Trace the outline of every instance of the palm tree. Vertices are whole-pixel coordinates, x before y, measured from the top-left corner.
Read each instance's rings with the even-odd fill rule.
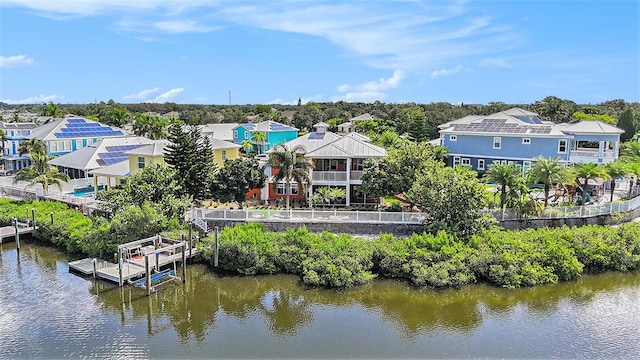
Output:
[[[629,162],[633,162],[640,163],[640,142],[636,141],[628,141],[630,142],[623,143],[620,149],[620,159]]]
[[[338,188],[330,188],[330,197],[331,201],[335,203],[337,200],[346,198],[346,188],[342,188],[340,187]]]
[[[28,187],[37,184],[42,184],[44,192],[47,193],[49,189],[49,185],[56,185],[62,191],[62,183],[70,180],[68,175],[59,172],[57,168],[49,165],[48,162],[51,158],[45,153],[36,153],[38,152],[29,154],[33,160],[33,163],[30,167],[21,169],[17,172],[13,182],[16,183],[19,181],[29,181]]]
[[[297,145],[290,150],[282,144],[278,144],[269,155],[268,165],[273,169],[273,184],[277,187],[277,183],[284,180],[285,184],[286,200],[286,208],[289,209],[290,203],[291,183],[293,179],[298,185],[299,192],[303,192],[308,184],[312,184],[309,175],[309,171],[313,166],[311,160],[302,156],[306,151],[305,147],[301,145]]]
[[[571,170],[571,174],[575,177],[575,181],[578,185],[582,187],[582,205],[586,204],[586,197],[588,186],[588,181],[600,177],[604,177],[604,171],[602,167],[595,163],[578,163]],[[584,179],[581,184],[580,179]]]
[[[266,140],[267,136],[266,132],[261,131],[257,131],[252,134],[251,139],[256,145],[258,154],[262,154],[263,150],[262,146]]]
[[[20,142],[18,149],[18,154],[21,156],[27,153],[30,157],[34,154],[46,154],[46,147],[44,143],[40,140],[36,138],[32,138],[32,139]]]
[[[567,178],[567,170],[559,157],[553,158],[545,158],[541,156],[537,158],[531,168],[530,172],[531,180],[534,182],[542,182],[544,185],[544,191],[545,197],[544,202],[545,208],[548,204],[549,192],[552,184],[564,182]]]
[[[449,150],[447,147],[438,145],[439,146],[433,146],[432,148],[432,152],[435,159],[436,160],[442,162],[446,164],[447,161],[449,156]]]
[[[395,131],[386,131],[382,133],[377,137],[376,142],[380,145],[385,148],[389,148],[394,147],[401,141],[398,135]]]
[[[630,172],[627,165],[623,162],[611,162],[604,165],[604,173],[607,179],[611,180],[610,198],[610,202],[613,202],[614,193],[616,185],[616,178],[621,177],[627,176]]]
[[[500,207],[503,208],[507,201],[507,187],[512,187],[519,176],[520,170],[515,163],[510,164],[495,162],[488,166],[487,172],[483,175],[485,179],[490,182],[494,182],[500,186],[501,195],[500,202]]]
[[[245,154],[249,154],[249,152],[253,149],[253,145],[251,141],[252,140],[244,140],[242,143],[242,150]]]
[[[6,131],[2,129],[0,129],[0,158],[3,154],[4,156],[4,147],[6,139]]]
[[[58,118],[63,116],[63,112],[57,105],[52,102],[49,102],[42,111],[42,115],[51,117],[51,119],[49,119],[44,123],[47,123],[52,119]]]
[[[633,194],[632,192],[633,190],[634,182],[637,182],[640,177],[640,162],[630,162],[626,164],[629,171],[629,173],[635,175],[635,180],[634,178],[630,178],[629,183],[629,190],[628,197],[631,198]]]

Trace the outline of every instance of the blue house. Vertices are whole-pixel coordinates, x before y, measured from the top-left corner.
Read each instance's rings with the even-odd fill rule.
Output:
[[[58,156],[66,154],[85,147],[106,138],[118,138],[128,136],[122,129],[105,125],[95,121],[78,117],[69,117],[46,124],[33,130],[27,139],[35,138],[43,141],[46,147],[48,154],[52,156]]]
[[[258,123],[251,123],[241,124],[233,128],[233,141],[236,143],[241,145],[245,140],[250,140],[253,146],[251,151],[255,151],[259,153],[264,153],[279,144],[284,143],[297,138],[299,129],[273,121],[269,120]],[[253,136],[256,132],[262,132],[266,134],[266,140],[261,143],[257,142]]]
[[[547,158],[559,157],[566,164],[582,162],[607,163],[617,160],[620,141],[620,136],[624,131],[618,128],[599,121],[584,121],[572,124],[557,124],[542,121],[536,113],[517,108],[512,109],[490,115],[472,115],[440,125],[440,136],[441,144],[449,149],[448,165],[453,166],[467,166],[482,174],[492,162],[515,163],[522,167],[523,173],[529,170],[533,161],[540,156]]]
[[[4,140],[0,139],[0,173],[17,171],[22,168],[29,166],[30,160],[26,154],[20,156],[18,150],[20,142],[26,139],[37,126],[35,123],[10,123],[0,121],[0,130],[3,130],[5,134]]]

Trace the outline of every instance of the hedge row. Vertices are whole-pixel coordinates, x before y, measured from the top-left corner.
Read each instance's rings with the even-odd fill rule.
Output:
[[[511,288],[575,279],[585,272],[595,273],[613,270],[626,272],[640,267],[640,223],[629,223],[617,227],[597,226],[549,228],[509,231],[493,228],[484,232],[482,236],[475,236],[467,243],[457,240],[454,236],[441,232],[435,235],[424,233],[405,238],[399,238],[386,234],[372,240],[357,238],[345,234],[311,233],[304,227],[282,233],[268,232],[261,223],[251,223],[223,229],[219,243],[219,265],[223,270],[246,275],[288,273],[300,275],[305,284],[339,288],[346,288],[366,283],[377,276],[407,280],[419,287],[425,286],[438,288],[464,285],[480,281]],[[212,265],[214,253],[212,237],[204,241],[203,256]]]

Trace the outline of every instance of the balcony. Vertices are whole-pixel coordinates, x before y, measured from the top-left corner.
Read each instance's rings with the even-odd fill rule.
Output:
[[[575,163],[580,162],[597,162],[600,158],[598,149],[583,149],[570,150],[570,161]],[[614,161],[617,157],[617,152],[610,150],[604,150],[602,158],[602,162],[606,163]]]
[[[315,181],[346,181],[347,175],[346,171],[312,171],[312,179],[315,183]]]

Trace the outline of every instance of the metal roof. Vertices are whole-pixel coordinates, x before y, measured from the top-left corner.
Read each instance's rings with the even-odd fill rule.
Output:
[[[55,158],[49,161],[49,165],[59,166],[86,171],[128,160],[128,156],[125,152],[144,145],[153,143],[153,140],[141,137],[124,137],[122,138],[110,138],[104,139],[81,149],[72,152]]]
[[[567,133],[574,134],[620,134],[624,133],[624,130],[600,121],[596,121],[586,120],[588,121],[583,121],[563,127],[562,131]]]
[[[259,123],[251,123],[241,124],[235,127],[234,129],[238,127],[243,127],[248,130],[251,131],[275,132],[282,131],[298,131],[298,129],[294,127],[276,122],[271,120],[267,120]]]
[[[367,142],[360,141],[352,137],[342,137],[334,141],[324,145],[312,151],[308,151],[304,156],[311,158],[377,158],[387,156],[385,149]]]
[[[124,137],[128,135],[123,130],[115,127],[102,124],[93,120],[77,117],[70,117],[61,119],[55,121],[36,128],[31,133],[27,138],[36,138],[43,141],[64,140],[71,139],[94,138],[107,138]]]

